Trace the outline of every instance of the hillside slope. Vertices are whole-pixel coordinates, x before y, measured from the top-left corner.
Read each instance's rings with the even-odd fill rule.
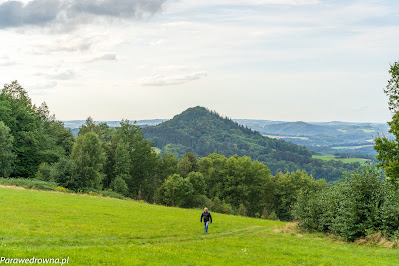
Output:
[[[240,156],[250,156],[253,160],[258,160],[265,163],[273,174],[280,172],[295,171],[299,169],[305,170],[316,178],[324,178],[329,181],[337,180],[341,175],[343,171],[352,169],[356,166],[340,163],[342,162],[325,162],[313,159],[311,152],[304,147],[280,140],[264,137],[260,133],[238,124],[230,119],[222,117],[215,112],[210,111],[203,107],[196,107],[188,109],[170,120],[155,126],[144,128],[143,131],[145,138],[154,141],[156,146],[165,152],[172,152],[179,157],[186,152],[190,151],[201,157],[214,153],[222,154],[228,157],[237,154]]]
[[[284,233],[286,223],[212,213],[214,221],[210,226],[208,235],[203,234],[203,228],[199,221],[201,211],[165,207],[131,201],[28,190],[19,190],[0,187],[0,209],[2,226],[0,230],[1,257],[10,258],[69,258],[69,265],[99,265],[103,264],[118,265],[155,264],[209,264],[210,259],[215,265],[258,265],[271,264],[276,265],[299,264],[350,265],[393,265],[399,263],[398,251],[389,249],[337,243],[321,235],[301,235],[294,232]]]
[[[262,131],[268,134],[282,135],[297,136],[304,136],[325,135],[337,135],[339,132],[337,128],[317,125],[313,125],[308,123],[302,122],[287,122],[278,124],[268,125],[263,128]]]

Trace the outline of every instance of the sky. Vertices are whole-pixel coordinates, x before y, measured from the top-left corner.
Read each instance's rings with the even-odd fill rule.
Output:
[[[216,0],[209,1],[184,0],[0,0],[0,84],[7,84],[16,79],[27,91],[35,104],[46,102],[58,120],[86,119],[90,115],[96,120],[136,120],[162,118],[168,119],[190,107],[204,106],[228,117],[288,121],[325,121],[386,122],[391,118],[384,89],[389,78],[389,66],[398,60],[399,34],[399,2],[376,0]]]

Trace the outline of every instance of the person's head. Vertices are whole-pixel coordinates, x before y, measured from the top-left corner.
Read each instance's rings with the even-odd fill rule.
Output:
[[[208,212],[208,208],[205,207],[204,210],[205,214],[206,213]]]

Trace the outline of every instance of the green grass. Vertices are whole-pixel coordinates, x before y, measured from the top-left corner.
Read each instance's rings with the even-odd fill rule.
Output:
[[[215,222],[210,225],[209,234],[204,234],[203,227],[199,222],[201,210],[193,210],[164,207],[132,201],[41,191],[0,188],[0,257],[15,258],[69,258],[69,265],[134,265],[138,264],[147,265],[159,264],[168,265],[193,265],[197,264],[232,265],[295,265],[299,264],[316,265],[399,265],[398,250],[352,244],[340,243],[322,234],[281,233],[287,223],[211,213]]]
[[[345,163],[355,163],[357,162],[361,164],[365,164],[368,160],[369,161],[368,159],[358,158],[337,158],[336,156],[332,155],[313,155],[312,158],[317,159],[326,160],[324,161],[334,160],[341,161]]]

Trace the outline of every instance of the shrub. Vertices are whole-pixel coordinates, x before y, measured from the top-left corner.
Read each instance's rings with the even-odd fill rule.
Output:
[[[60,187],[55,187],[54,189],[55,191],[64,192],[69,192],[69,189],[68,188]]]
[[[328,188],[319,191],[307,192],[303,192],[298,198],[297,202],[294,206],[292,212],[295,219],[299,221],[299,226],[304,229],[322,231],[329,231],[339,236],[346,241],[352,241],[380,231],[384,236],[393,237],[399,229],[399,192],[386,180],[381,172],[373,169],[370,165],[346,175],[343,179]]]
[[[248,211],[246,207],[245,207],[243,203],[240,203],[238,210],[237,209],[238,215],[243,216],[247,216]]]
[[[52,175],[52,167],[48,164],[45,162],[39,165],[38,172],[36,173],[36,177],[38,180],[47,181],[54,181],[54,179]]]
[[[123,175],[117,175],[114,180],[111,182],[110,187],[115,191],[121,194],[126,195],[127,195],[128,191],[128,187],[126,183]],[[127,178],[126,176],[125,178]]]

